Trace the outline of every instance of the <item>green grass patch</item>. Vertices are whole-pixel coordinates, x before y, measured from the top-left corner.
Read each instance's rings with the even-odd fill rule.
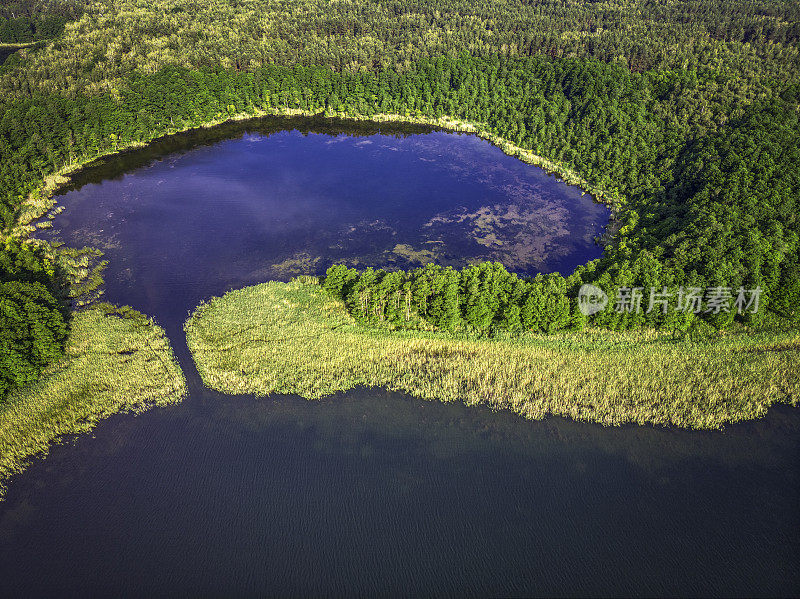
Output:
[[[49,368],[34,385],[13,392],[0,407],[0,498],[10,476],[21,471],[33,456],[47,452],[50,445],[65,435],[88,432],[102,419],[119,412],[140,412],[150,407],[178,403],[186,392],[186,384],[163,330],[143,315],[128,308],[116,308],[107,304],[99,304],[75,314],[64,358]]]
[[[340,301],[306,279],[287,283],[271,282],[231,292],[200,305],[185,325],[188,344],[206,386],[231,394],[296,394],[312,399],[361,386],[384,387],[428,399],[486,404],[538,419],[553,414],[612,426],[628,422],[708,429],[721,427],[725,423],[762,417],[776,401],[797,405],[800,382],[800,335],[796,332],[744,334],[726,333],[714,341],[692,342],[645,331],[619,333],[594,329],[550,335],[530,335],[508,340],[471,338],[435,333],[378,329],[354,321]]]

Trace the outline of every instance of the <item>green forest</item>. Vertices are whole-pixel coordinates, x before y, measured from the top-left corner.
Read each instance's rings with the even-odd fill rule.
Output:
[[[6,237],[0,260],[0,395],[31,380],[63,352],[72,307],[52,250],[33,249],[17,226],[24,203],[42,193],[48,178],[113,152],[183,130],[238,117],[285,111],[363,118],[377,115],[466,121],[580,176],[597,198],[614,208],[614,223],[602,258],[570,272],[523,279],[496,264],[479,264],[457,271],[432,265],[410,272],[355,271],[335,266],[325,279],[325,287],[346,301],[353,315],[393,326],[480,332],[528,330],[545,332],[596,325],[616,330],[655,327],[679,332],[797,323],[800,300],[800,228],[796,207],[800,184],[799,70],[800,3],[759,0],[573,2],[569,1],[468,3],[460,0],[323,1],[199,0],[41,2],[15,1],[0,8],[0,43],[51,40],[16,52],[0,68],[0,221]],[[653,289],[676,297],[683,288],[722,288],[761,290],[759,310],[616,311],[618,288],[642,289],[645,305]],[[585,282],[598,286],[612,298],[605,310],[587,317],[577,309],[577,291]]]
[[[27,1],[19,2],[11,0],[0,7],[0,44],[22,44],[56,38],[62,33],[67,22],[77,19],[81,13],[81,5],[76,2],[67,2],[45,1],[31,2]]]
[[[68,312],[57,285],[58,278],[53,263],[29,246],[7,238],[0,256],[0,333],[2,340],[0,347],[0,396],[5,396],[11,389],[35,381],[43,368],[56,359],[62,357],[67,335]]]

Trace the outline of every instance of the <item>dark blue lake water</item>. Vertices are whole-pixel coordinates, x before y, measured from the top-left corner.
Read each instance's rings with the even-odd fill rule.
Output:
[[[800,593],[800,417],[797,409],[777,408],[762,420],[711,433],[644,427],[606,428],[557,418],[531,422],[508,413],[421,400],[379,390],[357,390],[315,402],[293,397],[230,397],[202,388],[180,330],[188,312],[204,299],[245,284],[322,270],[332,262],[405,268],[430,260],[454,265],[495,258],[517,272],[567,271],[601,253],[593,241],[609,218],[590,198],[474,137],[415,129],[384,129],[382,135],[368,125],[293,120],[294,132],[281,120],[179,136],[88,170],[60,200],[67,209],[57,217],[53,234],[71,244],[103,246],[108,260],[106,300],[133,305],[164,325],[189,382],[190,395],[180,406],[106,420],[92,433],[58,446],[11,482],[6,501],[0,504],[0,595],[361,595],[365,596],[794,595]]]
[[[185,297],[181,317],[201,299],[228,289],[272,279],[287,279],[298,274],[321,274],[335,261],[362,267],[410,268],[432,261],[459,267],[473,261],[498,260],[511,270],[525,274],[558,271],[568,274],[578,265],[602,255],[595,240],[609,221],[608,209],[541,170],[508,156],[478,137],[440,132],[413,134],[392,128],[383,136],[363,127],[346,134],[335,128],[327,133],[275,130],[277,123],[271,121],[236,137],[218,140],[219,132],[207,145],[191,145],[191,135],[184,140],[190,149],[174,152],[171,146],[119,157],[75,180],[78,188],[59,198],[66,210],[56,219],[56,234],[72,246],[93,245],[103,249],[111,263],[107,278],[109,299],[131,304],[157,317]]]

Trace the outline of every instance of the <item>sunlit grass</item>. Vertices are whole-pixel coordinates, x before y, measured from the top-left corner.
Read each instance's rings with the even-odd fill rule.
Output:
[[[696,343],[675,340],[652,332],[617,333],[597,330],[503,340],[461,338],[434,333],[388,331],[359,324],[350,317],[342,303],[307,281],[272,282],[234,291],[200,306],[186,324],[187,341],[205,385],[226,393],[266,395],[274,393],[296,394],[312,399],[360,386],[379,386],[429,399],[487,405],[511,410],[532,419],[554,414],[611,425],[633,422],[697,428],[718,428],[724,423],[761,417],[776,401],[797,405],[800,382],[800,337],[797,333],[730,335],[710,342]]]
[[[66,357],[43,374],[35,385],[13,392],[0,407],[0,497],[8,477],[21,471],[32,456],[46,452],[51,444],[65,435],[89,431],[102,419],[119,412],[141,412],[149,407],[177,403],[185,393],[186,384],[162,329],[141,314],[129,309],[117,309],[104,303],[75,314],[66,350]]]

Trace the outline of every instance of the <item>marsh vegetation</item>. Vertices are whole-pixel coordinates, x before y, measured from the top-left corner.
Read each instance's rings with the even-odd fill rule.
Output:
[[[272,282],[235,291],[201,305],[186,323],[187,341],[204,384],[224,393],[265,395],[290,393],[313,399],[359,386],[382,387],[429,399],[483,403],[536,419],[552,414],[613,425],[629,422],[715,429],[726,423],[764,416],[769,406],[781,401],[797,405],[800,377],[796,367],[800,353],[800,337],[795,333],[728,334],[712,342],[695,343],[677,340],[654,332],[629,334],[595,329],[551,335],[531,335],[505,340],[412,331],[390,331],[361,323],[351,317],[342,301],[333,297],[310,278],[287,283]]]
[[[185,395],[186,384],[162,329],[141,314],[129,308],[116,308],[107,304],[97,304],[74,315],[64,355],[45,370],[36,382],[11,392],[0,405],[0,497],[9,477],[22,471],[33,457],[47,452],[52,443],[66,436],[89,431],[101,420],[119,412],[140,412],[150,407],[174,404]]]

